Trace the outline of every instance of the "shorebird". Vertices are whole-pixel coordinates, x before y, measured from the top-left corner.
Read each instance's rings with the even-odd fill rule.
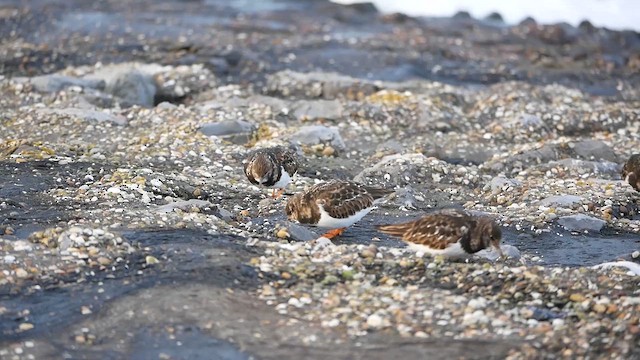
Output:
[[[269,148],[260,149],[253,152],[244,160],[244,172],[250,182],[257,185],[273,188],[272,194],[272,198],[279,198],[282,194],[286,186],[291,182],[292,178],[297,172],[299,164],[295,150],[278,146]],[[277,195],[275,190],[278,189]]]
[[[378,230],[384,233],[402,238],[410,248],[427,254],[443,256],[453,258],[462,258],[489,247],[495,248],[502,258],[503,253],[500,247],[501,235],[501,230],[498,224],[488,217],[481,217],[473,216],[462,210],[447,209],[428,214],[418,219],[409,222],[377,226]]]
[[[356,223],[376,207],[383,199],[387,195],[393,192],[392,190],[374,188],[350,181],[336,180],[317,184],[303,192],[297,194],[290,198],[285,207],[285,211],[289,219],[303,224],[332,229],[322,236],[331,239],[342,234],[346,228]]]
[[[633,154],[627,161],[623,167],[621,175],[623,179],[629,183],[636,191],[640,191],[640,154]]]

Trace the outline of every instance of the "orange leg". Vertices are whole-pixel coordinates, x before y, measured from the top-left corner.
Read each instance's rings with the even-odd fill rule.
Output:
[[[271,194],[272,199],[278,199],[283,196],[284,190],[285,189],[273,189],[272,192],[272,196]]]
[[[337,229],[333,229],[322,235],[324,237],[329,238],[327,239],[332,239],[336,237],[341,235],[346,229],[347,228],[339,228]]]

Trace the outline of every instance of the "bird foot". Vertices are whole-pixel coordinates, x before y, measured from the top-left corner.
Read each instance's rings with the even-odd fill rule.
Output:
[[[343,234],[346,228],[339,228],[337,229],[332,229],[321,236],[325,237],[329,239],[332,239]]]
[[[283,192],[284,194],[284,189],[273,189],[272,192],[272,196],[271,194],[272,199],[276,200],[283,196]]]

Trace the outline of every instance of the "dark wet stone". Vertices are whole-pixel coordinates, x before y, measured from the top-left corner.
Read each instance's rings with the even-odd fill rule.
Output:
[[[530,318],[540,321],[547,321],[555,319],[563,319],[568,315],[564,312],[554,311],[546,308],[536,307],[528,307],[533,312]]]
[[[278,223],[279,226],[286,228],[289,235],[289,239],[296,241],[308,241],[316,239],[321,236],[317,233],[304,226],[287,221],[283,221]]]

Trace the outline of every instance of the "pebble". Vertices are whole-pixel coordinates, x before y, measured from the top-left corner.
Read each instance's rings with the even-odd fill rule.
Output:
[[[372,314],[368,316],[366,321],[367,325],[368,326],[375,329],[382,327],[384,323],[382,317],[376,314]]]

